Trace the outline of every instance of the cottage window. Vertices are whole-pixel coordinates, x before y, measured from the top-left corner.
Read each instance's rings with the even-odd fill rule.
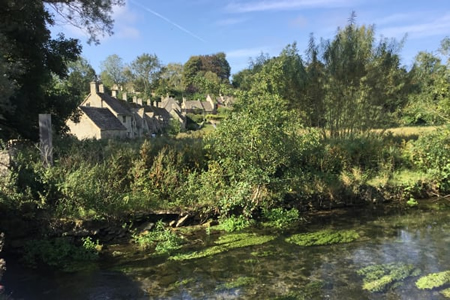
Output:
[[[126,116],[122,116],[122,122],[125,123],[126,123]]]
[[[89,107],[90,107],[90,103],[86,103],[86,106]]]

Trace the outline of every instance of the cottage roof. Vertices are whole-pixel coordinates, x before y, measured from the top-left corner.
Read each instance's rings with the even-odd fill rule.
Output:
[[[115,112],[120,115],[132,115],[131,110],[131,106],[125,101],[114,98],[105,93],[98,93],[98,94],[105,103]]]
[[[205,111],[210,112],[214,110],[214,108],[212,104],[213,103],[207,102],[209,101],[205,101],[203,102],[202,103],[203,107]]]
[[[116,118],[108,108],[102,108],[92,107],[80,106],[79,108],[93,121],[96,126],[102,130],[126,130],[122,123]]]
[[[185,104],[185,108],[188,109],[203,109],[202,102],[198,100],[194,100],[190,101],[186,101]]]

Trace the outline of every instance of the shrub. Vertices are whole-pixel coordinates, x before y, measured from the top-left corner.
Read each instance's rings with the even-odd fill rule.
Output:
[[[24,256],[23,258],[26,263],[31,266],[36,267],[40,264],[44,264],[53,267],[67,271],[72,271],[77,263],[83,262],[94,261],[98,259],[98,254],[101,249],[101,245],[97,242],[93,242],[91,238],[87,237],[82,239],[82,246],[76,246],[67,239],[63,238],[35,240],[31,240],[26,243],[24,250]]]
[[[146,249],[154,247],[156,254],[169,254],[174,251],[180,249],[183,241],[183,239],[178,236],[169,229],[165,227],[164,223],[161,220],[157,222],[156,227],[154,231],[147,232],[143,234],[134,234],[133,237],[134,242],[142,249]]]
[[[297,209],[293,208],[288,210],[281,208],[275,208],[270,210],[263,210],[263,217],[268,221],[264,225],[268,227],[274,227],[272,228],[282,229],[290,226],[296,222],[300,219],[299,212]]]

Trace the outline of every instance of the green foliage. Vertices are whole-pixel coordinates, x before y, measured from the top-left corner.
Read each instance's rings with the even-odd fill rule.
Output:
[[[229,185],[234,185],[238,194],[245,195],[240,203],[233,203],[243,210],[248,215],[256,207],[271,198],[274,194],[283,193],[283,189],[279,185],[284,172],[289,166],[296,155],[293,150],[297,148],[296,120],[286,107],[286,102],[276,96],[268,94],[265,90],[265,83],[261,82],[260,91],[242,94],[240,100],[240,107],[233,112],[230,118],[224,120],[206,139],[208,149],[211,149],[212,155],[224,171]]]
[[[326,75],[325,80],[325,111],[326,127],[331,137],[350,137],[358,133],[367,132],[374,128],[382,128],[389,124],[389,113],[396,109],[396,104],[402,95],[403,73],[399,66],[400,60],[398,53],[401,46],[393,40],[390,42],[386,39],[382,39],[375,45],[375,26],[358,26],[354,24],[355,16],[353,12],[349,23],[345,28],[340,29],[332,41],[322,41],[324,71]]]
[[[209,55],[193,56],[184,64],[183,71],[183,83],[188,93],[194,94],[198,92],[205,95],[209,93],[212,94],[219,94],[222,82],[228,85],[231,69],[224,53],[216,53],[218,54]]]
[[[418,204],[417,200],[412,197],[405,203],[409,206],[412,207],[416,207]]]
[[[339,231],[325,230],[310,233],[298,234],[294,235],[286,239],[287,242],[295,244],[302,246],[313,246],[328,245],[342,243],[348,243],[352,242],[356,240],[360,237],[358,233],[354,230],[343,230]]]
[[[93,242],[91,238],[87,237],[82,239],[82,245],[78,247],[64,238],[33,240],[27,242],[24,248],[24,254],[23,258],[26,264],[36,267],[40,264],[44,264],[59,269],[66,271],[72,271],[78,268],[79,263],[84,262],[94,261],[98,259],[98,255],[101,248],[99,242]]]
[[[182,243],[183,239],[178,236],[169,229],[165,227],[164,223],[160,219],[156,224],[155,230],[149,232],[138,234],[134,234],[133,237],[134,242],[138,245],[141,250],[147,249],[153,247],[157,254],[169,254],[181,248]]]
[[[242,215],[238,216],[236,216],[232,215],[231,217],[225,218],[220,219],[220,223],[219,224],[216,228],[228,232],[240,231],[251,226],[254,222],[253,222]]]
[[[443,63],[441,57],[436,54],[425,52],[421,52],[416,56],[414,66],[410,72],[412,80],[412,89],[408,96],[408,103],[403,112],[404,116],[404,122],[412,124],[441,124],[449,121],[450,115],[450,82],[449,78],[450,72],[448,61],[446,65]],[[445,50],[445,39],[444,39],[441,53],[449,55]]]
[[[443,129],[421,136],[416,142],[412,142],[412,146],[409,150],[410,157],[416,166],[423,170],[430,170],[440,175],[446,176],[450,175],[450,129]]]
[[[283,229],[288,227],[299,221],[300,217],[298,209],[293,208],[288,210],[281,208],[275,208],[270,210],[263,210],[263,217],[268,221],[262,225],[269,227],[280,229]]]
[[[432,289],[444,287],[450,284],[450,271],[443,271],[445,272],[434,273],[424,276],[420,278],[416,281],[416,284],[417,288],[422,289]]]
[[[382,292],[387,290],[391,286],[395,283],[403,280],[409,277],[419,276],[422,270],[415,268],[412,264],[398,263],[392,263],[390,264],[373,265],[361,269],[357,271],[357,274],[363,276],[363,289],[372,292]]]

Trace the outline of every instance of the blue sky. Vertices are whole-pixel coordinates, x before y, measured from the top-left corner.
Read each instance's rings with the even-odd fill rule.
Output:
[[[156,54],[164,64],[173,63],[184,63],[193,55],[201,55],[225,52],[232,69],[232,74],[248,66],[249,58],[258,56],[262,52],[276,57],[287,44],[296,42],[302,54],[306,48],[310,33],[314,33],[315,37],[328,39],[334,36],[338,26],[344,27],[352,11],[356,12],[358,25],[375,23],[377,35],[400,40],[408,33],[401,55],[405,66],[410,66],[415,55],[420,51],[436,51],[443,37],[450,36],[450,0],[288,0],[171,0],[159,1],[137,0],[126,0],[126,6],[114,8],[115,29],[114,36],[102,38],[99,46],[86,44],[87,36],[77,28],[59,25],[53,28],[54,33],[61,31],[70,37],[79,38],[83,45],[83,55],[98,72],[100,64],[108,55],[118,54],[127,64],[143,53]]]

